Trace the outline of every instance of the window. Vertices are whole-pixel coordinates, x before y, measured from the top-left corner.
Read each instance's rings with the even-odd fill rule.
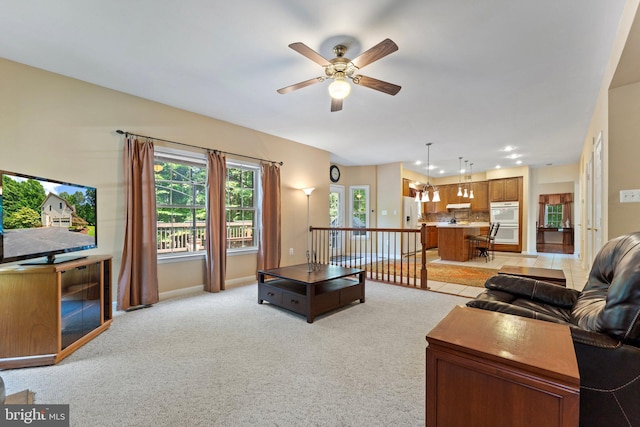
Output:
[[[244,165],[236,165],[228,162],[227,167],[226,192],[227,249],[229,250],[246,249],[257,249],[256,229],[257,208],[256,186],[258,173],[258,168]]]
[[[546,204],[545,207],[545,226],[552,228],[559,228],[563,226],[562,222],[563,220],[563,204]]]
[[[350,187],[351,207],[351,228],[367,228],[369,224],[369,186],[354,186]],[[365,230],[360,232],[354,232],[353,235],[366,235]]]
[[[205,252],[206,205],[206,161],[203,155],[156,147],[154,170],[155,178],[158,238],[158,257],[169,257]],[[240,165],[227,161],[226,194],[227,252],[233,252],[251,250],[257,250],[256,233],[259,215],[257,207],[259,176],[257,166]]]
[[[195,160],[190,161],[167,157],[156,154],[154,167],[155,175],[158,245],[158,255],[176,255],[204,251],[206,211],[206,166],[204,159],[199,162]]]

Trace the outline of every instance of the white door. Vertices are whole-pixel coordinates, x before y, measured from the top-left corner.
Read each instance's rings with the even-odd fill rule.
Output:
[[[345,190],[344,186],[338,185],[330,185],[329,221],[330,227],[343,228],[345,225]],[[330,232],[331,238],[330,244],[331,256],[339,255],[341,254],[342,242],[344,234],[336,231],[331,233]]]
[[[603,133],[600,132],[594,148],[594,162],[593,177],[594,191],[593,204],[594,208],[593,221],[593,258],[599,251],[603,244],[603,237],[604,233],[602,219],[603,181],[603,164],[602,139]]]
[[[588,269],[591,266],[593,257],[593,245],[594,245],[592,232],[593,224],[593,153],[587,164],[585,170],[585,201],[584,220],[585,226],[584,241],[585,245],[584,252],[584,257],[582,261],[583,267]]]

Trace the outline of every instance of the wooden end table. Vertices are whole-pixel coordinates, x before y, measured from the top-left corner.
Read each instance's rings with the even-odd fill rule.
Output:
[[[360,300],[361,304],[365,302],[365,270],[357,268],[348,268],[335,265],[319,264],[315,271],[310,272],[307,264],[298,265],[258,271],[258,303],[261,304],[265,301],[307,317],[307,322],[311,324],[316,316],[347,305],[356,300]]]
[[[540,268],[521,266],[504,265],[498,272],[498,274],[505,274],[530,278],[542,281],[553,283],[561,286],[566,287],[566,279],[563,270],[555,269]]]
[[[428,346],[426,352],[426,427],[460,427],[472,425],[476,427],[539,427],[577,427],[579,418],[580,378],[569,326],[468,307],[457,306],[427,335]]]

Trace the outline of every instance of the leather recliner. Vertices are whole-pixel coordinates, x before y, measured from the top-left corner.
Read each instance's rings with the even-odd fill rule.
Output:
[[[570,327],[580,374],[580,427],[603,426],[640,426],[640,231],[613,239],[606,243],[595,257],[586,285],[581,292],[538,280],[506,275],[497,275],[488,279],[485,284],[486,290],[466,306],[564,324]]]

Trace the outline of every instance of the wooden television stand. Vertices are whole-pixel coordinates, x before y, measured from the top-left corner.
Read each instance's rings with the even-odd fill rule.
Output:
[[[0,369],[7,369],[55,364],[107,329],[112,321],[111,279],[112,275],[112,256],[89,256],[84,258],[52,265],[12,265],[0,268]]]

